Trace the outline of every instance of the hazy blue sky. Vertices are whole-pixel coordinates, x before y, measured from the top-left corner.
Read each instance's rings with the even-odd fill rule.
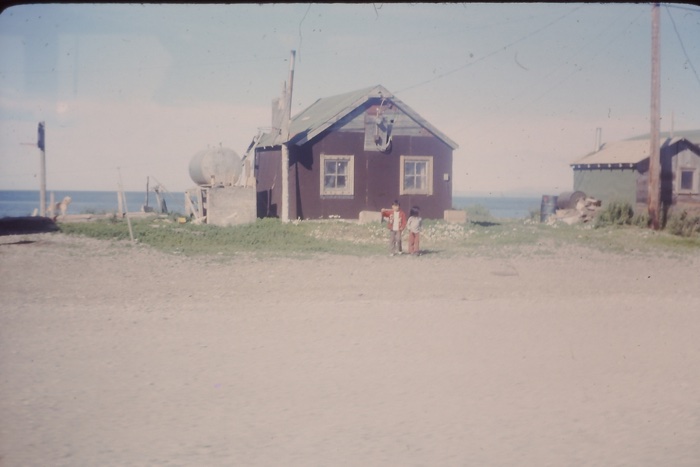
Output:
[[[651,53],[651,4],[519,4],[307,4],[197,5],[175,4],[42,4],[10,7],[0,15],[0,189],[39,189],[39,154],[35,144],[38,121],[46,121],[47,189],[116,190],[120,168],[126,190],[144,190],[147,176],[155,177],[171,191],[181,191],[194,185],[189,176],[189,163],[195,153],[210,146],[224,145],[242,155],[258,129],[270,126],[271,100],[279,95],[289,71],[290,50],[297,50],[292,112],[300,112],[317,99],[379,84],[383,85],[461,146],[454,154],[454,192],[555,194],[573,188],[571,162],[594,149],[596,127],[602,128],[603,142],[632,137],[649,132]],[[676,130],[700,128],[700,7],[687,4],[661,5],[662,130],[670,130],[672,113]]]

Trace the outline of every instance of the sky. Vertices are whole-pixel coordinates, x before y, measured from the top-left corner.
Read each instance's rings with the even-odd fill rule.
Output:
[[[594,149],[598,127],[604,143],[642,135],[650,131],[652,4],[591,3],[437,4],[360,4],[30,4],[11,6],[0,13],[0,190],[39,189],[41,153],[36,146],[38,121],[46,124],[46,160],[47,190],[116,190],[144,190],[148,176],[174,193],[195,186],[189,174],[190,161],[201,150],[221,146],[243,155],[257,131],[271,126],[271,101],[279,95],[289,74],[291,50],[295,50],[292,114],[299,113],[318,99],[377,85],[382,85],[460,146],[453,153],[453,195],[527,195],[556,194],[573,189],[572,163]],[[660,4],[661,131],[700,129],[700,7],[689,4]]]

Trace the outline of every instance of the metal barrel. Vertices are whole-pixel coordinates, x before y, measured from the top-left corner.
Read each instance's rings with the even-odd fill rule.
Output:
[[[542,198],[540,213],[540,222],[545,222],[549,216],[555,214],[557,206],[557,202],[558,196],[548,195],[543,195]]]

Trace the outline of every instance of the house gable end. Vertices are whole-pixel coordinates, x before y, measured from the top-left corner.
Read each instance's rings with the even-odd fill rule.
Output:
[[[388,91],[382,85],[328,98],[320,99],[293,119],[290,132],[291,136],[290,141],[296,145],[303,145],[332,127],[337,128],[347,125],[349,115],[355,117],[358,109],[366,109],[369,103],[391,105],[402,112],[403,116],[408,118],[402,118],[404,124],[409,119],[454,149],[458,148],[457,144],[436,128],[407,105]]]

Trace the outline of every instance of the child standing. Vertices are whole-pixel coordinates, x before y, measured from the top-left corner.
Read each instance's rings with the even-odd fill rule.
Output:
[[[407,222],[407,227],[409,231],[408,238],[408,253],[414,255],[420,255],[419,245],[420,241],[420,233],[422,229],[422,219],[420,215],[418,206],[414,206],[410,211],[410,216]]]
[[[405,212],[401,210],[399,202],[395,200],[392,205],[392,211],[383,211],[384,217],[388,217],[387,222],[387,226],[390,231],[389,247],[391,256],[397,254],[402,254],[402,246],[401,241],[402,233],[406,226],[407,222]]]

